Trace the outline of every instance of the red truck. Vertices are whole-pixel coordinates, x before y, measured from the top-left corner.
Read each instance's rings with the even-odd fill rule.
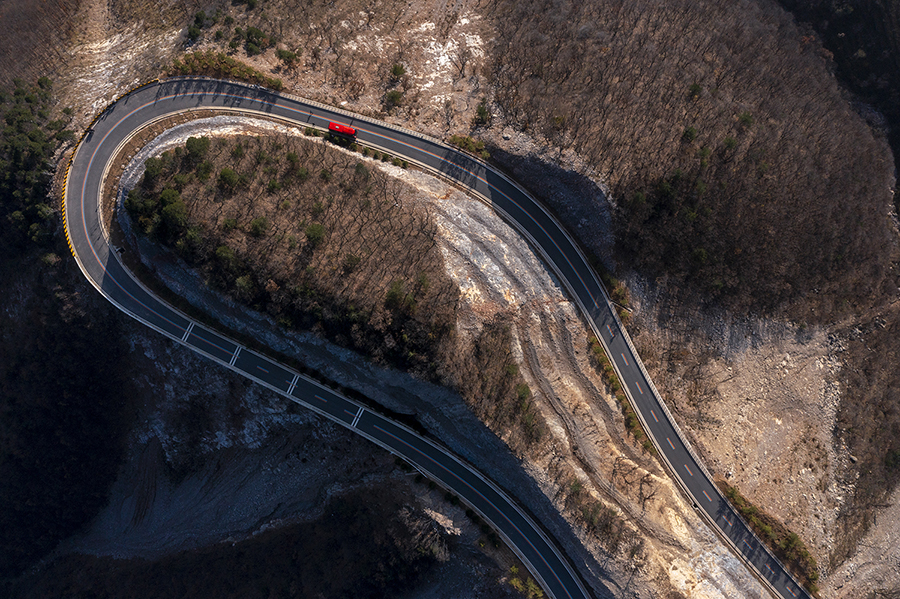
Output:
[[[342,137],[351,139],[355,139],[357,132],[357,130],[351,127],[339,124],[340,123],[330,122],[328,127],[330,133]]]

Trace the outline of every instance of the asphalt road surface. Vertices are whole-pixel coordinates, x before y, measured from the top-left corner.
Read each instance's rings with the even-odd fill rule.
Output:
[[[545,534],[506,494],[450,452],[402,426],[199,324],[155,297],[122,266],[102,227],[99,212],[100,187],[109,161],[128,137],[155,119],[195,109],[237,110],[325,130],[331,121],[357,128],[359,142],[379,148],[461,184],[497,210],[528,239],[560,277],[606,349],[638,414],[678,483],[692,497],[695,508],[718,530],[773,592],[786,599],[809,598],[749,529],[710,480],[670,417],[584,255],[558,222],[514,182],[485,164],[423,135],[325,106],[246,85],[206,79],[185,78],[151,83],[122,96],[99,116],[79,144],[67,174],[64,202],[67,237],[80,268],[93,285],[117,307],[145,324],[200,353],[348,427],[413,464],[461,497],[497,529],[553,598],[559,599],[591,596],[568,561]]]

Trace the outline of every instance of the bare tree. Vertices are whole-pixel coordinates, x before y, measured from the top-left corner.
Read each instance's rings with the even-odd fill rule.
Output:
[[[466,68],[472,58],[472,52],[468,45],[468,44],[464,37],[458,42],[457,42],[455,50],[450,54],[450,60],[456,69],[457,75],[457,80],[462,79],[466,76]]]

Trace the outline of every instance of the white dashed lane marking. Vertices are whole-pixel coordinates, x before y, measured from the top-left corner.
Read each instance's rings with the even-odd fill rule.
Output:
[[[300,375],[296,374],[293,379],[290,383],[287,393],[288,395],[292,394],[293,391],[299,379]]]

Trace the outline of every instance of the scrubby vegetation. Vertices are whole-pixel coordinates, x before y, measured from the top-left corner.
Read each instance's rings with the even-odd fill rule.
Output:
[[[825,46],[833,55],[838,79],[859,98],[877,109],[882,115],[875,114],[863,107],[862,112],[873,126],[886,133],[893,149],[895,163],[900,172],[900,0],[859,0],[855,2],[829,2],[822,0],[780,0],[781,4],[793,12],[797,20],[809,24],[803,26],[802,44],[816,43],[815,34],[809,29],[814,29],[822,39]],[[900,206],[900,197],[895,197],[895,204]]]
[[[334,151],[327,144],[289,137],[187,142],[186,147],[148,160],[141,185],[130,193],[125,206],[142,232],[175,248],[183,258],[200,269],[213,285],[255,308],[272,314],[283,326],[319,330],[332,339],[382,361],[426,374],[435,372],[437,353],[454,329],[458,291],[445,274],[435,239],[437,229],[425,209],[411,204],[405,187],[350,155]]]
[[[519,575],[519,569],[515,566],[511,566],[510,573],[509,584],[521,594],[528,599],[542,599],[544,594],[540,587],[530,576],[526,576],[524,581]]]
[[[448,140],[450,144],[460,148],[479,157],[484,160],[488,160],[490,156],[489,152],[485,149],[485,145],[483,141],[474,139],[468,136],[453,135]]]
[[[498,33],[493,70],[497,106],[513,121],[586,158],[610,185],[618,208],[618,244],[622,256],[650,276],[668,274],[669,290],[718,299],[738,310],[785,313],[812,322],[825,322],[855,304],[872,304],[891,283],[889,251],[892,245],[888,216],[890,155],[843,100],[817,44],[805,43],[787,13],[714,0],[669,2],[649,6],[606,2],[572,3],[532,0],[528,2],[500,2],[492,9]]]
[[[615,371],[599,341],[595,336],[590,336],[589,341],[591,352],[601,373],[609,391],[614,395],[621,408],[625,421],[626,428],[636,441],[640,443],[646,452],[656,455],[656,449],[652,442],[644,432],[638,416],[633,410]]]
[[[417,372],[457,389],[478,414],[493,426],[519,431],[517,438],[528,444],[540,440],[544,426],[511,353],[509,323],[501,318],[491,322],[472,340],[454,336],[458,290],[447,277],[436,244],[434,224],[423,208],[412,205],[403,185],[350,155],[334,151],[322,138],[315,142],[290,137],[244,138],[233,140],[188,139],[184,147],[147,160],[142,183],[129,194],[125,204],[138,230],[167,245],[204,274],[210,283],[251,307],[270,313],[284,327],[317,330],[331,339],[380,361]],[[375,151],[374,158],[404,166],[403,162]]]
[[[80,297],[76,285],[82,276],[69,260],[51,252],[40,262],[40,252],[33,249],[0,259],[0,291],[7,299],[26,292],[27,299],[7,302],[12,309],[0,312],[0,439],[0,578],[16,574],[53,547],[58,541],[80,529],[103,505],[123,451],[123,438],[129,412],[129,382],[124,377],[126,358],[111,361],[108,356],[123,356],[128,352],[121,342],[116,315],[105,306],[98,307]],[[64,242],[56,250],[65,253]]]
[[[171,76],[177,75],[182,76],[194,75],[230,79],[261,85],[280,91],[284,87],[281,79],[271,77],[225,54],[211,51],[187,53],[180,58],[175,60],[167,73]]]
[[[22,248],[31,241],[47,246],[51,242],[58,220],[58,212],[47,197],[51,175],[50,161],[54,152],[62,142],[73,140],[74,133],[66,128],[72,111],[66,110],[60,119],[51,119],[52,81],[42,76],[34,86],[17,79],[12,93],[0,90],[0,117],[5,125],[0,136],[0,221],[5,232],[0,240],[0,248]]]
[[[483,330],[473,341],[471,347],[459,352],[460,347],[444,358],[445,366],[444,379],[457,389],[479,418],[495,431],[512,431],[516,437],[508,441],[515,451],[539,441],[545,433],[543,420],[534,405],[531,389],[524,381],[511,351],[512,339],[509,321],[499,315],[484,324]]]
[[[776,556],[790,571],[814,596],[818,596],[817,582],[819,577],[818,567],[814,558],[798,535],[790,531],[777,519],[746,500],[736,488],[723,481],[717,481],[718,486],[758,536],[766,543]]]
[[[872,315],[839,331],[838,335],[847,340],[842,359],[853,367],[842,368],[841,379],[846,397],[841,403],[836,426],[836,437],[846,443],[850,452],[857,460],[855,468],[859,475],[856,481],[853,501],[845,507],[839,520],[840,534],[835,535],[838,542],[831,556],[832,564],[837,564],[850,556],[870,524],[874,523],[875,511],[889,504],[892,491],[900,481],[900,369],[896,368],[900,360],[900,306],[896,303],[883,313]]]
[[[225,543],[165,557],[157,561],[125,560],[79,555],[63,558],[49,565],[45,570],[10,587],[8,596],[20,599],[61,597],[130,598],[155,598],[188,597],[206,599],[261,597],[376,598],[402,595],[433,565],[442,539],[434,530],[428,517],[404,505],[404,499],[390,490],[370,489],[330,500],[323,508],[323,516],[314,522],[290,525],[264,532],[238,543]]]
[[[643,550],[643,539],[626,525],[625,520],[616,510],[603,504],[592,497],[577,478],[573,478],[565,491],[565,502],[568,509],[573,510],[579,522],[590,534],[594,536],[611,555],[616,555],[623,551],[629,555],[629,559],[633,559]]]

